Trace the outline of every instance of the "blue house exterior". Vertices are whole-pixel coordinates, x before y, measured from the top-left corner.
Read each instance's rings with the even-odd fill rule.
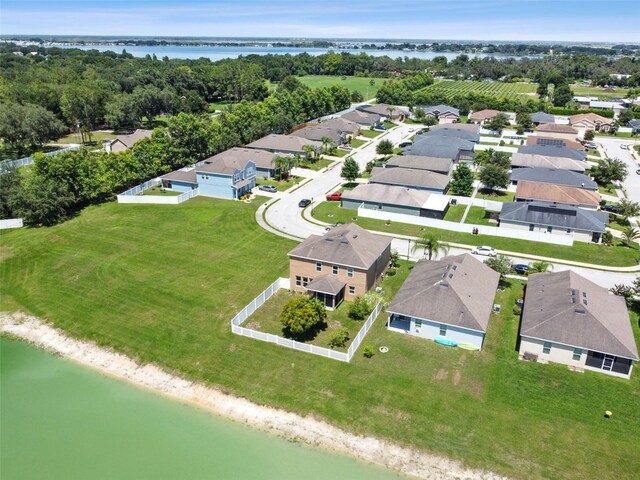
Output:
[[[168,190],[183,193],[196,189],[198,187],[195,170],[194,168],[184,168],[172,172],[161,177],[162,187]]]
[[[198,186],[200,195],[214,197],[230,199],[238,199],[252,190],[256,184],[256,166],[254,162],[250,161],[243,165],[232,165],[236,162],[213,163],[209,163],[205,160],[201,165],[196,167],[196,179]]]

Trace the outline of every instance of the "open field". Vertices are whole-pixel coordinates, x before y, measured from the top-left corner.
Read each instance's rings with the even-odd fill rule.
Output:
[[[314,207],[313,217],[323,222],[332,223],[340,222],[349,223],[355,218],[357,223],[363,228],[377,231],[418,237],[422,237],[427,230],[436,233],[440,239],[446,242],[459,243],[470,245],[488,245],[500,250],[516,252],[533,255],[537,255],[574,261],[614,266],[627,266],[636,265],[640,259],[640,251],[637,244],[630,248],[620,246],[610,247],[591,243],[575,242],[573,246],[564,246],[484,235],[473,235],[469,233],[465,233],[394,222],[387,226],[384,220],[357,217],[357,210],[341,208],[337,202],[323,202]]]
[[[607,100],[611,98],[625,98],[628,91],[628,89],[624,88],[617,88],[612,92],[605,91],[605,88],[596,87],[592,87],[580,85],[571,85],[571,89],[574,93],[575,96],[584,96],[597,97],[603,100]]]
[[[324,75],[308,75],[297,77],[303,84],[313,88],[319,88],[330,87],[334,85],[339,85],[347,88],[350,92],[359,91],[365,99],[375,98],[377,92],[386,79],[376,78],[362,77],[346,76],[348,77]],[[369,84],[372,79],[375,85]]]
[[[420,90],[420,92],[449,95],[458,95],[470,93],[482,94],[494,97],[519,98],[524,99],[537,98],[536,92],[537,84],[533,83],[510,83],[483,81],[448,80],[440,80]]]
[[[630,382],[591,372],[573,374],[565,366],[533,364],[519,361],[515,350],[518,322],[511,310],[523,286],[513,280],[495,299],[503,306],[501,315],[492,315],[483,352],[471,352],[439,346],[432,342],[387,331],[381,315],[364,342],[376,348],[376,355],[368,360],[359,352],[350,365],[231,334],[228,320],[278,276],[287,276],[287,252],[296,243],[268,234],[254,223],[256,204],[197,198],[176,206],[108,204],[86,208],[78,217],[54,227],[0,232],[0,291],[3,310],[21,309],[48,320],[75,336],[87,338],[143,361],[152,363],[258,403],[324,419],[350,432],[380,436],[417,449],[448,455],[470,466],[485,468],[520,479],[568,479],[599,478],[634,479],[640,469],[640,375],[635,371]],[[392,297],[410,271],[404,262],[396,275],[385,280],[385,296]],[[602,419],[605,408],[615,412],[611,420]],[[632,322],[636,338],[640,338],[636,314]],[[377,353],[380,345],[389,346],[389,354]]]

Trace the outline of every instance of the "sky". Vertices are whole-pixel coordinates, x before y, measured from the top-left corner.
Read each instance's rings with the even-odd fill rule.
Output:
[[[265,0],[101,0],[0,0],[0,35],[108,35],[326,38],[441,39],[523,41],[640,42],[640,0],[366,0]]]

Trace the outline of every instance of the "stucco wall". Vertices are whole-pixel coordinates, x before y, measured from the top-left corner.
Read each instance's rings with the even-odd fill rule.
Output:
[[[520,345],[519,354],[522,355],[526,352],[536,354],[539,358],[550,362],[559,363],[567,365],[572,365],[578,367],[584,367],[587,355],[587,351],[583,350],[580,361],[576,361],[572,360],[574,349],[574,347],[553,343],[549,354],[544,354],[543,351],[544,341],[527,337],[521,337],[521,341]]]
[[[290,289],[297,292],[306,292],[305,287],[296,285],[296,276],[306,277],[310,279],[325,275],[332,275],[332,263],[323,262],[321,271],[316,271],[316,261],[303,259],[290,258]],[[353,277],[348,277],[347,266],[338,266],[338,273],[336,277],[345,283],[345,300],[352,300],[357,296],[362,296],[368,291],[367,287],[368,279],[366,271],[354,269]],[[355,286],[355,295],[349,294],[349,286]]]
[[[567,233],[567,228],[552,227],[552,231],[548,232],[546,226],[540,225],[535,225],[533,231],[538,233],[558,235],[565,235],[574,239],[575,241],[588,242],[592,242],[592,232],[588,232],[573,230],[571,233]],[[530,226],[527,224],[505,221],[504,219],[500,223],[500,227],[502,227],[524,231],[530,231]]]
[[[391,315],[389,319],[388,329],[396,331],[401,331],[417,337],[432,340],[440,336],[440,329],[441,323],[431,320],[421,320],[422,326],[416,327],[416,319],[405,317],[405,320],[397,319],[395,315]],[[469,343],[475,345],[479,348],[482,348],[484,337],[484,333],[462,328],[457,326],[447,325],[447,329],[445,338],[461,343]],[[405,328],[408,327],[408,332]]]

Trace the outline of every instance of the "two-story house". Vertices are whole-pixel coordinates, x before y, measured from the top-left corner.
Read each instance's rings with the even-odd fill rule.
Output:
[[[200,195],[214,197],[232,199],[237,199],[250,192],[255,187],[256,169],[256,164],[250,160],[241,160],[237,157],[211,157],[199,163],[195,168],[196,180]]]
[[[348,224],[333,228],[323,236],[311,235],[296,247],[289,252],[290,264],[290,287],[292,291],[307,293],[322,301],[329,310],[337,307],[344,299],[352,300],[357,296],[362,296],[379,283],[389,264],[391,249],[391,238],[373,234],[354,224]]]

